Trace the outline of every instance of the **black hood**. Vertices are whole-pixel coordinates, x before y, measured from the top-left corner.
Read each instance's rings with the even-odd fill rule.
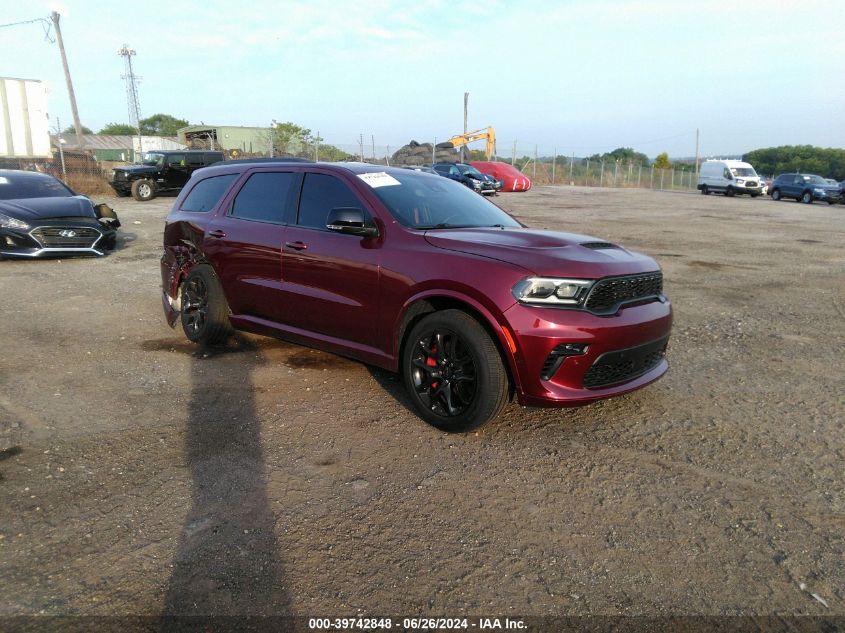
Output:
[[[135,174],[140,175],[155,174],[159,171],[158,167],[150,165],[132,165],[134,166],[118,167],[114,168],[114,171],[122,171],[128,174]]]
[[[28,222],[53,218],[66,217],[97,218],[90,200],[83,196],[73,196],[71,197],[54,197],[6,200],[0,200],[0,212],[11,217]]]

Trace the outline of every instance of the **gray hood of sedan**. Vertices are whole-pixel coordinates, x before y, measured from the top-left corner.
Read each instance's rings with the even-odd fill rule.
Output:
[[[79,217],[90,218],[96,218],[91,201],[83,196],[75,196],[71,197],[54,197],[8,200],[0,200],[0,212],[11,217],[24,221],[42,220],[53,218]]]

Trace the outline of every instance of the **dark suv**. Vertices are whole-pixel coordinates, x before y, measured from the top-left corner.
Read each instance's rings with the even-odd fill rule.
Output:
[[[110,184],[119,197],[131,195],[137,200],[144,201],[153,199],[158,193],[179,191],[185,184],[196,169],[224,160],[223,152],[183,150],[185,151],[157,151],[145,153],[142,164],[116,168],[112,169],[112,177]]]
[[[779,200],[783,198],[790,198],[810,204],[815,200],[827,202],[832,205],[840,200],[841,190],[838,185],[828,183],[825,179],[817,175],[789,173],[777,176],[770,187],[769,192],[773,200]]]
[[[461,183],[473,190],[484,195],[495,195],[501,187],[496,180],[491,177],[484,174],[474,167],[470,165],[459,163],[436,163],[431,166],[438,174]]]
[[[166,223],[161,264],[163,309],[171,327],[179,320],[188,339],[203,344],[222,343],[234,328],[282,338],[363,361],[402,374],[410,399],[420,416],[438,428],[453,431],[469,429],[496,416],[514,393],[522,405],[573,406],[626,393],[655,381],[667,371],[665,352],[673,319],[670,304],[662,291],[662,273],[653,259],[591,237],[528,228],[484,198],[455,182],[427,173],[355,163],[227,163],[197,171],[177,199]]]

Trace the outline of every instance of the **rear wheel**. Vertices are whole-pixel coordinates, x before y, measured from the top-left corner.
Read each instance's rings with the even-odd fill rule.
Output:
[[[811,192],[807,191],[805,192],[804,192],[801,198],[801,202],[805,203],[806,204],[812,204],[813,202],[813,197]]]
[[[781,198],[781,192],[776,189],[772,191],[771,196],[774,201],[779,201]]]
[[[156,196],[154,185],[150,180],[144,179],[133,181],[131,187],[132,195],[135,200],[142,201],[147,201],[152,199]]]
[[[222,288],[216,275],[209,265],[199,265],[190,272],[181,287],[181,322],[183,330],[188,339],[194,342],[205,344],[222,343],[230,335],[232,330],[228,316],[228,308]]]
[[[708,187],[707,185],[703,185],[701,189],[702,196],[703,195],[709,195],[710,192]]]
[[[403,377],[409,396],[420,416],[430,424],[445,431],[454,432],[465,431],[481,425],[498,416],[508,401],[508,378],[499,350],[485,329],[473,318],[464,312],[452,309],[429,314],[420,320],[412,329],[405,341],[402,356]]]

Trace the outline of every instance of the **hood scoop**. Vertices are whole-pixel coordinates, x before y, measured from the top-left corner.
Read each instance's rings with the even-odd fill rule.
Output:
[[[609,249],[618,249],[622,247],[608,242],[595,241],[597,242],[589,242],[581,243],[580,246],[594,250]]]

